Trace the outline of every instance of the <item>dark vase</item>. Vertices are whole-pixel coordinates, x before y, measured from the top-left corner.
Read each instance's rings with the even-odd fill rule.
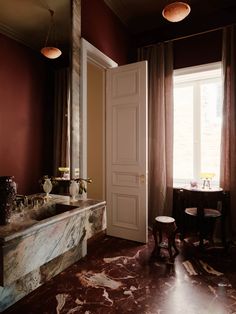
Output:
[[[9,223],[12,209],[12,206],[16,196],[17,191],[16,190],[16,184],[13,176],[0,176],[0,225],[5,225]]]

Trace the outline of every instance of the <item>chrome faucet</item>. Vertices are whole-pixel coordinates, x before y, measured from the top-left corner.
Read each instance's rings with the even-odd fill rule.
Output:
[[[20,211],[28,206],[28,197],[24,195],[21,195],[17,194],[14,202],[14,209],[19,210],[20,210]]]
[[[45,201],[45,198],[44,197],[39,195],[36,195],[32,197],[31,196],[30,201],[32,206],[34,207],[40,205],[44,205]]]

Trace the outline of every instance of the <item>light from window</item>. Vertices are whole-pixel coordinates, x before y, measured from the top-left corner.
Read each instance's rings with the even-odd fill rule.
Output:
[[[219,185],[220,159],[220,146],[221,134],[222,112],[222,88],[221,63],[215,63],[206,65],[176,70],[174,73],[174,165],[174,185],[180,185],[187,184],[192,180],[197,180],[200,184],[200,173],[206,172],[214,173],[213,184]]]

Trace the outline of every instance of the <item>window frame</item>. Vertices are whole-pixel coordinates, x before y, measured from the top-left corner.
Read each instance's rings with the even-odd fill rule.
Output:
[[[192,180],[200,182],[201,152],[201,109],[199,105],[200,101],[200,90],[202,82],[219,82],[219,79],[222,80],[222,61],[217,62],[195,66],[184,68],[174,70],[173,77],[173,92],[176,87],[193,86],[193,176]],[[173,177],[173,186],[176,187],[182,186],[189,183],[190,178],[178,179]],[[212,181],[212,185],[219,185],[219,182],[213,179]],[[215,72],[215,77],[212,77],[212,71],[216,71]],[[174,140],[173,142],[173,154],[174,152]],[[174,159],[173,161],[173,167],[174,165]],[[200,72],[202,74],[199,76]]]

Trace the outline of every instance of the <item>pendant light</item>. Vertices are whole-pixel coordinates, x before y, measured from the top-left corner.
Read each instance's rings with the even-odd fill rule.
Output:
[[[48,9],[48,10],[50,14],[50,22],[46,38],[44,47],[41,49],[41,53],[46,57],[50,59],[55,59],[59,57],[62,53],[61,50],[53,46],[49,46],[48,43],[49,39],[54,39],[55,41],[55,30],[54,15],[54,11],[50,9]]]
[[[187,17],[191,10],[190,6],[187,3],[183,2],[173,2],[166,6],[165,7],[162,12],[163,17],[167,20],[171,22],[177,22],[181,21],[185,18]]]

